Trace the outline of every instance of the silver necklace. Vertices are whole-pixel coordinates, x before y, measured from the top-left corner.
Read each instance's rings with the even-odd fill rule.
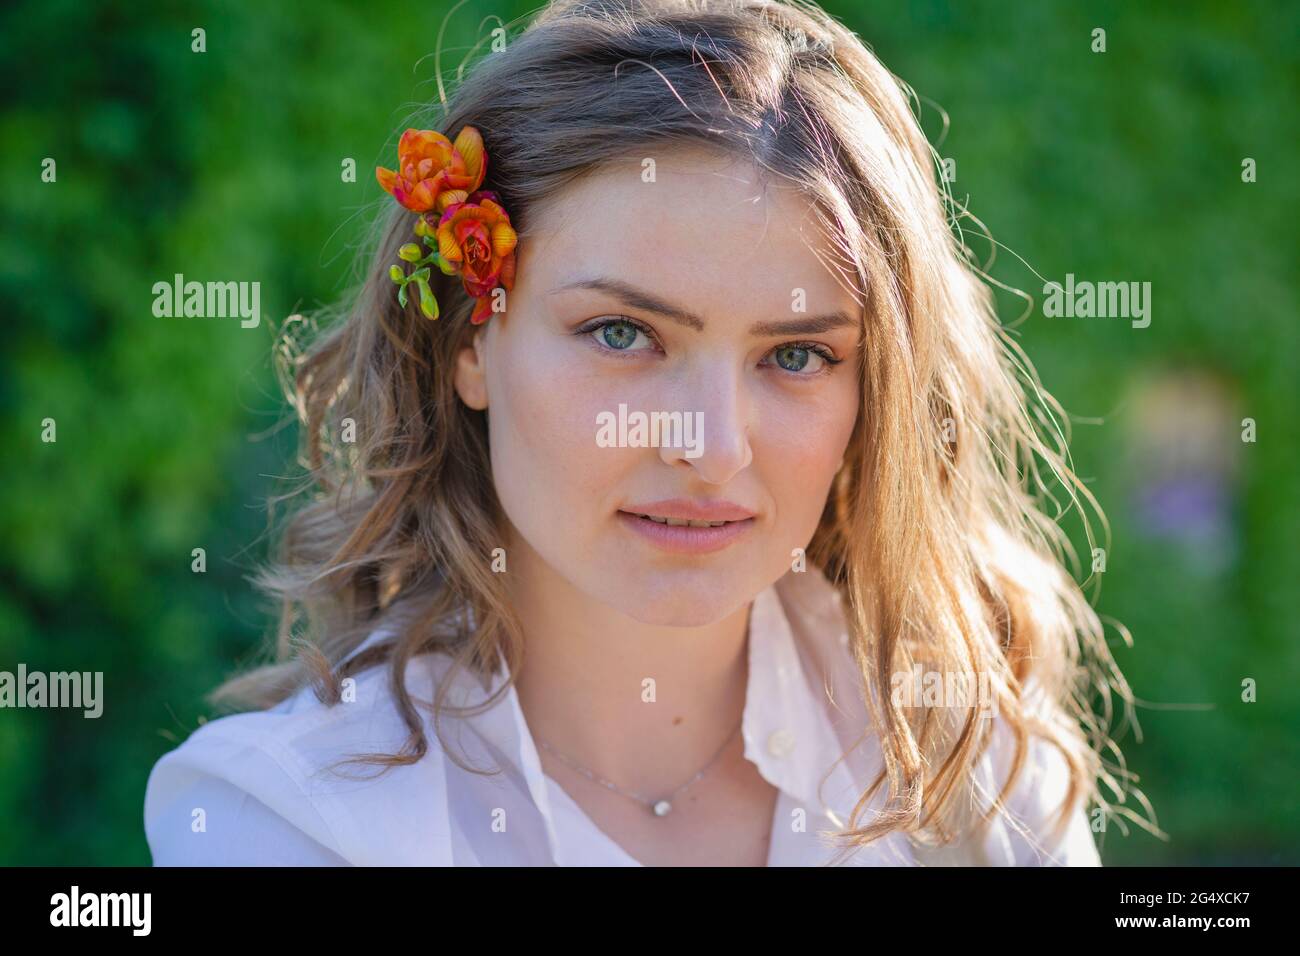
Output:
[[[684,784],[666,796],[655,800],[634,792],[627,791],[600,777],[587,768],[558,752],[539,736],[537,741],[548,751],[569,766],[595,782],[618,794],[632,799],[645,806],[655,815],[661,817],[666,816],[673,808],[673,800],[701,778],[719,757],[743,725],[743,714],[742,719],[728,736],[722,745],[699,772]]]

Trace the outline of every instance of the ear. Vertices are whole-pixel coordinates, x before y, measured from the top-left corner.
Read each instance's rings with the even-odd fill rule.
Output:
[[[454,374],[454,386],[461,400],[469,407],[476,410],[485,410],[488,405],[488,398],[486,382],[486,360],[483,338],[483,329],[474,334],[471,345],[460,350]]]

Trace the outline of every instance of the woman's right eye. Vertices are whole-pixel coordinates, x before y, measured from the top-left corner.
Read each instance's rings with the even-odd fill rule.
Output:
[[[611,350],[620,351],[634,351],[655,347],[647,328],[638,323],[623,319],[605,319],[596,324],[587,326],[584,331],[589,333],[599,344]],[[638,336],[645,340],[644,344],[637,346]]]

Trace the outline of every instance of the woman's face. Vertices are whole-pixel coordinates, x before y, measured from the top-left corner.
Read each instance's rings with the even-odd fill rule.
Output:
[[[858,359],[862,307],[809,246],[819,240],[811,207],[789,189],[764,188],[754,165],[695,152],[657,158],[651,182],[640,161],[603,169],[541,208],[517,251],[517,279],[503,312],[492,316],[457,366],[457,389],[468,405],[488,411],[492,472],[514,541],[503,542],[510,565],[531,550],[578,590],[644,623],[689,626],[710,624],[748,601],[792,567],[793,551],[810,543],[861,406]],[[729,521],[716,528],[675,527],[635,516],[687,517],[692,502],[707,519]]]

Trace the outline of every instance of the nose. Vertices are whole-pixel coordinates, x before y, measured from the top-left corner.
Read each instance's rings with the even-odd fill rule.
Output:
[[[730,363],[719,360],[700,364],[689,371],[686,383],[678,392],[679,400],[675,407],[683,410],[683,434],[690,437],[683,447],[660,446],[661,459],[677,468],[688,467],[694,469],[699,478],[712,485],[723,485],[749,465],[753,457],[749,437],[752,409],[741,370]]]

